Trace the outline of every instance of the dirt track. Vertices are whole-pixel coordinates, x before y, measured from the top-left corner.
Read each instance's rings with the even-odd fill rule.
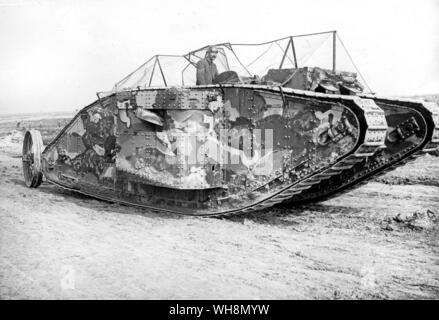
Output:
[[[35,298],[104,298],[231,299],[318,298],[341,299],[362,298],[439,298],[439,182],[439,158],[428,156],[345,195],[322,203],[289,210],[279,209],[226,219],[186,217],[158,214],[83,197],[46,184],[35,190],[26,189],[21,175],[20,145],[3,141],[0,145],[0,299]],[[419,213],[417,219],[410,219],[415,212]]]

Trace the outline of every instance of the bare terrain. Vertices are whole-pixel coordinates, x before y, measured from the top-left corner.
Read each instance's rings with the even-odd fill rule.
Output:
[[[156,213],[88,198],[45,183],[38,189],[28,189],[23,182],[20,156],[23,126],[42,129],[45,142],[55,135],[68,119],[60,117],[41,119],[28,118],[17,127],[17,119],[0,122],[0,299],[139,299],[387,299],[439,299],[439,157],[427,155],[342,196],[321,203],[288,209],[274,209],[249,215],[226,218],[199,218]]]

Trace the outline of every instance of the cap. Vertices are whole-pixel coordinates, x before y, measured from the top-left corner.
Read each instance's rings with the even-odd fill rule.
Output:
[[[218,49],[214,46],[210,46],[207,48],[207,52],[218,52]]]

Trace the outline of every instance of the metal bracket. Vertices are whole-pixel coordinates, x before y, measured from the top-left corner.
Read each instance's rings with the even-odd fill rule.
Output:
[[[278,87],[282,98],[283,104],[283,108],[284,110],[287,106],[287,104],[285,96],[283,90],[281,86]]]

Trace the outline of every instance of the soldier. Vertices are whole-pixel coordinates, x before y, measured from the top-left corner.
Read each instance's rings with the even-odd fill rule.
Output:
[[[218,53],[218,49],[214,46],[209,46],[206,52],[205,58],[198,61],[197,66],[197,76],[196,85],[206,85],[213,84],[215,78],[218,74],[217,68],[214,62],[213,62],[216,58]]]

